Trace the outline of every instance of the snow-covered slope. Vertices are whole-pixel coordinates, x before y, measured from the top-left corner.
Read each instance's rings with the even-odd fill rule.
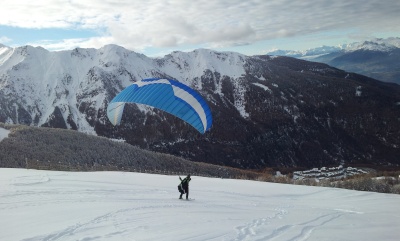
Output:
[[[44,171],[17,169],[0,169],[0,240],[14,241],[21,240],[59,240],[167,240],[276,240],[356,240],[373,241],[377,240],[394,241],[399,238],[400,214],[399,207],[400,195],[381,194],[339,189],[279,184],[251,181],[208,178],[193,176],[190,185],[190,197],[193,201],[179,200],[177,187],[179,180],[177,176],[166,176],[135,173],[107,172],[84,173]]]
[[[75,49],[71,51],[51,52],[39,47],[35,48],[28,46],[13,49],[6,47],[0,47],[1,58],[0,63],[0,89],[7,95],[17,94],[21,97],[15,100],[15,110],[9,110],[17,112],[20,105],[28,109],[28,117],[36,125],[42,125],[50,120],[57,106],[60,110],[68,128],[73,128],[66,119],[70,118],[80,131],[95,133],[93,126],[89,125],[90,120],[79,109],[84,102],[87,108],[91,107],[96,110],[104,106],[107,93],[106,86],[112,84],[99,81],[98,75],[108,75],[112,76],[118,74],[117,86],[126,87],[134,80],[153,76],[152,60],[143,56],[114,45],[109,45],[99,49]],[[10,122],[19,122],[17,118],[9,121]],[[129,68],[131,73],[127,74],[125,68]]]
[[[204,74],[204,70],[207,70],[218,73],[222,76],[229,76],[235,78],[240,77],[245,74],[244,67],[246,56],[237,53],[229,52],[217,52],[205,49],[199,49],[188,53],[175,51],[163,58],[161,69],[171,76],[176,76],[177,79],[184,81],[189,84],[192,80],[200,77]],[[201,83],[199,80],[194,84],[201,89]]]
[[[161,59],[153,59],[115,45],[108,45],[100,49],[75,49],[71,51],[51,52],[39,47],[35,48],[28,46],[12,49],[1,44],[0,49],[0,90],[4,95],[17,96],[21,97],[14,100],[12,105],[5,108],[10,113],[16,113],[23,107],[26,118],[20,118],[15,114],[15,118],[10,118],[5,122],[18,123],[22,119],[25,124],[43,125],[48,122],[59,112],[65,121],[67,128],[77,128],[78,130],[95,134],[93,127],[93,116],[85,115],[105,108],[105,104],[112,98],[109,94],[114,94],[137,80],[154,77],[170,77],[186,83],[201,90],[202,86],[201,78],[205,70],[234,78],[239,78],[245,73],[244,66],[245,56],[235,53],[220,53],[202,49],[188,53],[174,52]],[[60,111],[54,111],[57,107]],[[216,91],[221,90],[220,86]]]

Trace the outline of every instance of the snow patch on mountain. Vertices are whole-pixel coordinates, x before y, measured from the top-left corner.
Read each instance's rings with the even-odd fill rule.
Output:
[[[1,141],[5,138],[7,138],[10,132],[10,131],[0,127],[0,141]]]
[[[261,88],[264,89],[264,90],[269,92],[270,94],[272,91],[269,87],[259,83],[252,83],[252,84]]]
[[[4,62],[10,57],[11,54],[12,56],[13,50],[12,48],[11,48],[0,44],[0,67],[3,66]]]
[[[355,96],[360,97],[362,94],[362,86],[358,86],[357,88],[356,86]]]

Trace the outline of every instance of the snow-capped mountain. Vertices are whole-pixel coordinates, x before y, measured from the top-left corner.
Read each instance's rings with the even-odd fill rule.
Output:
[[[269,55],[275,55],[292,57],[306,60],[319,62],[328,64],[335,67],[351,72],[359,73],[382,81],[400,84],[400,38],[391,37],[386,39],[378,38],[370,41],[358,42],[336,46],[324,46],[303,51],[289,50],[277,50],[266,53]]]
[[[299,50],[275,50],[267,53],[268,55],[277,56],[285,56],[297,58],[302,59],[306,59],[304,60],[315,58],[324,55],[329,54],[334,52],[338,52],[343,50],[344,49],[338,46],[322,46],[316,48],[304,50],[303,51]]]
[[[184,82],[201,90],[203,85],[199,78],[204,70],[240,78],[245,73],[243,68],[245,56],[237,54],[222,54],[204,50],[198,50],[188,54],[175,52],[162,59],[151,59],[147,57],[114,45],[108,45],[98,50],[92,49],[76,49],[72,51],[50,52],[42,48],[35,48],[28,46],[14,49],[3,46],[0,50],[0,57],[1,89],[5,91],[3,98],[12,92],[18,94],[19,100],[15,100],[15,105],[7,110],[8,113],[14,112],[23,123],[38,125],[45,125],[50,122],[55,115],[61,115],[66,122],[58,127],[75,128],[81,131],[94,132],[91,117],[81,117],[78,113],[88,109],[95,111],[105,107],[109,99],[122,89],[138,80],[158,76],[167,76]],[[23,110],[18,107],[18,103],[26,103],[28,108]],[[5,122],[14,122],[8,114]],[[220,90],[222,86],[217,86],[216,92]],[[24,115],[21,120],[20,114]]]
[[[396,37],[393,37],[385,39],[381,38],[376,38],[370,41],[358,42],[353,43],[344,45],[342,47],[343,50],[349,52],[359,50],[364,50],[377,51],[388,52],[396,48],[400,48],[400,38]]]
[[[187,52],[174,52],[162,58],[150,58],[115,45],[108,45],[98,49],[75,49],[70,51],[50,52],[42,48],[28,46],[12,48],[1,45],[0,50],[0,122],[71,129],[116,139],[122,139],[135,146],[180,156],[191,160],[243,168],[262,168],[266,166],[299,166],[316,167],[350,162],[355,163],[384,163],[399,164],[398,154],[400,147],[400,86],[383,83],[363,76],[345,72],[325,65],[292,58],[261,56],[250,57],[231,52],[219,52],[203,49]],[[132,104],[127,106],[120,126],[112,127],[105,114],[108,103],[119,91],[136,81],[150,77],[162,77],[175,79],[195,88],[207,100],[213,115],[213,128],[204,135],[200,135],[190,126],[170,115],[146,106]]]
[[[306,59],[307,58],[313,58],[318,57],[322,55],[330,54],[336,52],[351,52],[359,50],[379,51],[384,52],[388,52],[394,50],[392,49],[400,48],[400,38],[391,37],[386,39],[378,38],[374,39],[370,41],[356,42],[348,44],[344,44],[337,46],[323,46],[315,48],[304,50],[277,50],[271,51],[266,54],[271,55],[275,55],[293,57]]]

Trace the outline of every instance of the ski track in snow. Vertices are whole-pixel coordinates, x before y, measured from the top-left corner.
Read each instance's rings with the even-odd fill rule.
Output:
[[[245,225],[237,228],[238,232],[237,237],[233,240],[254,240],[258,241],[269,240],[274,240],[278,238],[281,240],[299,241],[306,240],[310,237],[314,229],[323,226],[336,219],[344,215],[343,213],[335,212],[327,214],[322,215],[302,223],[290,225],[286,225],[280,226],[267,235],[259,235],[258,230],[267,226],[272,223],[276,219],[284,219],[288,212],[288,207],[281,207],[276,209],[276,213],[266,218],[262,218],[253,220],[252,222]],[[355,213],[347,210],[343,210],[344,212],[348,212]]]
[[[334,214],[327,214],[329,215],[324,215],[316,218],[316,219],[311,220],[308,222],[296,225],[286,225],[281,227],[277,229],[270,235],[257,240],[271,240],[274,238],[279,237],[283,237],[283,236],[288,234],[288,232],[290,236],[293,236],[293,234],[298,234],[295,236],[284,240],[306,240],[310,237],[312,232],[316,227],[320,227],[340,217],[342,215]]]
[[[51,181],[49,180],[51,179],[47,176],[45,175],[42,175],[38,176],[24,176],[18,177],[12,180],[12,185],[20,186],[29,185],[41,184],[42,183]]]
[[[384,240],[397,240],[399,232],[394,231],[400,224],[400,212],[397,207],[400,200],[400,195],[391,195],[336,189],[278,184],[250,181],[198,177],[194,176],[190,185],[190,197],[196,199],[189,202],[178,200],[179,193],[176,189],[179,177],[134,173],[106,172],[84,173],[41,171],[17,169],[0,169],[0,226],[2,230],[0,240],[48,241],[71,240],[89,241],[96,240],[236,240],[301,240],[378,240],[381,236]]]
[[[286,215],[288,211],[286,209],[282,208],[276,208],[275,211],[277,212],[273,214],[273,215],[266,218],[261,218],[253,220],[252,222],[240,227],[236,228],[238,230],[238,234],[235,240],[244,240],[249,237],[254,236],[257,234],[257,229],[262,227],[263,226],[267,225],[275,219],[281,219]],[[265,239],[266,238],[262,239],[265,240]]]

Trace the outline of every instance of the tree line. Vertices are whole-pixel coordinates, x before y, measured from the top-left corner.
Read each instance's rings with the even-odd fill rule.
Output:
[[[10,130],[9,136],[0,142],[0,167],[17,168],[29,168],[55,170],[87,171],[106,170],[133,171],[153,173],[178,173],[182,175],[190,173],[199,175],[229,178],[244,177],[250,179],[254,178],[257,174],[253,172],[228,167],[224,167],[205,163],[188,161],[182,158],[167,154],[144,150],[123,142],[118,142],[102,137],[87,134],[72,130],[38,127],[33,127],[22,125],[12,125],[0,123],[0,128],[2,128]]]

